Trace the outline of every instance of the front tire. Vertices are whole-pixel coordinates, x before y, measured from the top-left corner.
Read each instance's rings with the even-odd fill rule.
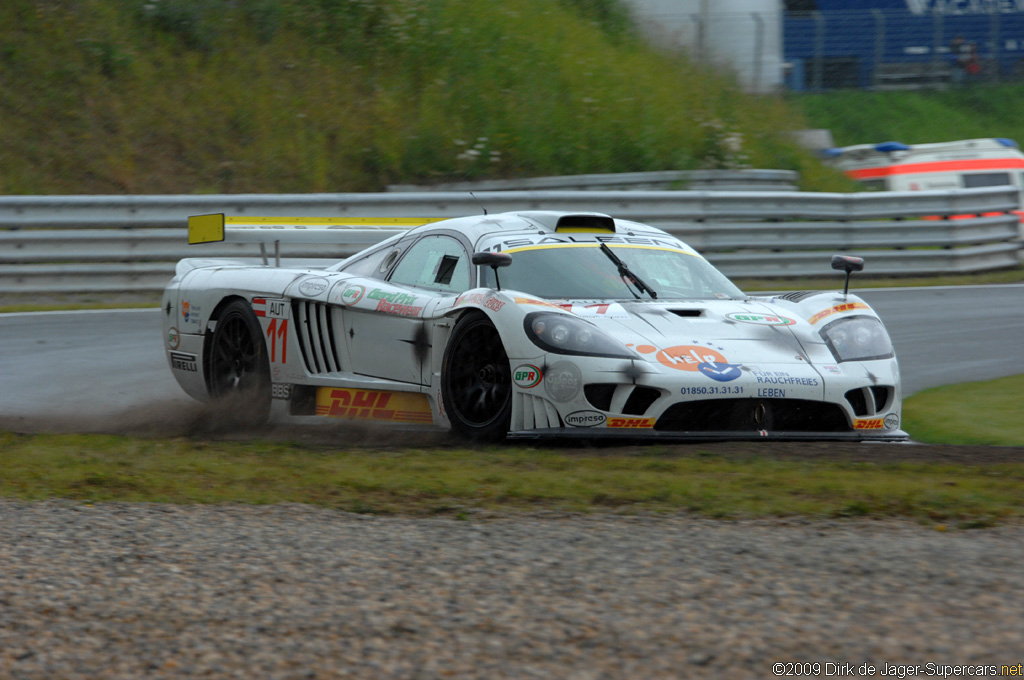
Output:
[[[454,432],[465,437],[478,440],[499,440],[504,438],[509,430],[512,405],[512,385],[509,361],[497,331],[485,314],[472,312],[462,318],[455,327],[446,348],[442,366],[442,399]]]
[[[234,300],[227,305],[220,314],[210,341],[208,360],[208,387],[213,400],[226,406],[225,416],[233,421],[244,424],[262,424],[268,419],[271,405],[271,386],[269,362],[261,327],[250,305],[242,300]]]

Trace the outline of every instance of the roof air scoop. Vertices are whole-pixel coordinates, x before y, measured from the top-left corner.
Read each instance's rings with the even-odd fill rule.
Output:
[[[559,217],[555,228],[555,232],[598,232],[615,233],[616,228],[614,219],[607,215],[592,213],[584,213],[582,214],[566,214]]]

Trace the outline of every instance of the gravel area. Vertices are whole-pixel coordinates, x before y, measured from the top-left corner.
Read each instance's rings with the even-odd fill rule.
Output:
[[[821,663],[819,676],[827,676],[825,662],[895,666],[913,664],[1016,664],[1024,661],[1024,526],[1013,525],[981,530],[943,532],[901,521],[720,521],[689,518],[554,514],[474,516],[468,521],[369,517],[299,505],[251,506],[184,506],[114,503],[94,506],[58,501],[28,503],[0,500],[0,679],[100,678],[552,678],[560,680],[670,678],[770,678],[774,662]]]

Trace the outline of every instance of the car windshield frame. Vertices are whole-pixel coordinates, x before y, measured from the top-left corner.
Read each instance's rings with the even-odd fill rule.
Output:
[[[508,289],[546,299],[569,299],[648,300],[653,299],[621,276],[615,263],[600,248],[601,242],[580,243],[537,244],[507,248],[502,251],[512,256],[512,264],[497,271],[497,281],[502,289]],[[747,296],[703,257],[683,249],[659,245],[641,245],[618,243],[605,243],[632,271],[657,291],[657,300],[742,299]],[[495,287],[494,273],[490,268],[480,267],[480,286]]]

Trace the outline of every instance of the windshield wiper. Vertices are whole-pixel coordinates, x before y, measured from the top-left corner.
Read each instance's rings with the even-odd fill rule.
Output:
[[[647,292],[652,299],[657,299],[657,293],[638,276],[630,270],[628,266],[610,249],[607,244],[603,243],[599,247],[617,267],[620,276],[630,281],[642,292]]]

